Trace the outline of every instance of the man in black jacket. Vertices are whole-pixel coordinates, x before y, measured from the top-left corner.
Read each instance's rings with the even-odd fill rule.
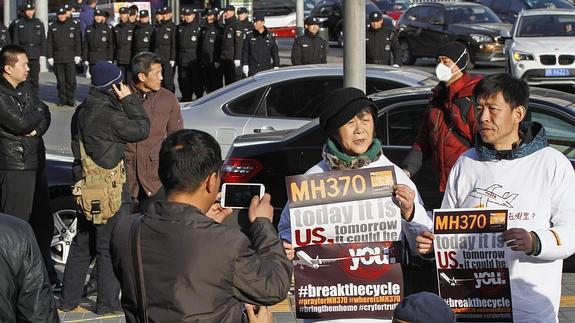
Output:
[[[178,81],[180,90],[182,94],[181,102],[191,101],[194,94],[197,99],[203,96],[203,91],[202,72],[198,58],[199,45],[201,36],[202,29],[199,20],[199,15],[195,9],[184,8],[181,12],[184,19],[181,24],[177,26],[177,51]]]
[[[128,7],[123,7],[119,9],[120,17],[120,22],[113,28],[114,36],[114,45],[115,55],[114,55],[116,63],[124,76],[124,83],[127,83],[131,79],[130,66],[132,55],[132,40],[134,28],[134,24],[130,23],[128,19],[128,15],[129,11]]]
[[[244,77],[241,64],[243,48],[247,33],[251,31],[253,27],[251,23],[247,18],[248,14],[248,10],[244,7],[240,7],[237,11],[237,24],[235,34],[234,67],[235,65],[236,80],[240,80]]]
[[[96,63],[103,60],[112,62],[114,55],[114,49],[112,28],[106,22],[105,12],[101,10],[97,9],[94,12],[94,24],[87,26],[83,42],[83,55],[84,63],[87,67],[89,66],[91,70]]]
[[[237,29],[239,26],[238,21],[235,16],[235,7],[232,5],[228,5],[224,11],[224,28],[221,46],[222,46],[220,58],[221,58],[222,70],[226,86],[236,81],[236,73],[234,64],[235,52],[235,37]]]
[[[81,161],[82,160],[79,142],[82,141],[86,154],[99,166],[106,169],[112,169],[123,160],[125,145],[131,142],[138,142],[148,137],[150,122],[139,98],[130,91],[128,86],[122,84],[123,75],[118,67],[106,61],[100,61],[94,66],[92,76],[92,87],[87,98],[78,108],[73,116],[71,125],[72,151],[74,155],[73,172],[74,180],[78,181],[84,177]],[[98,294],[96,308],[98,314],[120,311],[119,293],[120,289],[118,281],[114,278],[109,251],[110,238],[113,227],[120,218],[131,211],[131,198],[128,186],[122,185],[122,205],[118,212],[103,224],[93,224],[82,214],[78,215],[77,233],[72,243],[65,270],[61,309],[65,311],[72,311],[78,306],[92,256],[90,249],[95,247],[97,259],[97,284]]]
[[[44,25],[39,19],[35,18],[35,8],[33,4],[26,4],[23,8],[24,16],[18,19],[14,22],[12,38],[12,43],[26,48],[27,56],[29,60],[28,64],[30,69],[29,75],[29,79],[32,83],[37,94],[39,85],[40,58],[46,56],[46,35]]]
[[[203,71],[206,93],[212,92],[222,87],[222,79],[220,55],[221,51],[221,42],[222,30],[216,19],[216,13],[214,9],[207,9],[203,27],[200,50],[200,61]]]
[[[5,214],[0,214],[0,256],[0,296],[0,322],[40,322],[53,323],[60,322],[49,281],[44,265],[41,260],[41,253],[35,240],[33,232],[28,224],[21,220]]]
[[[175,93],[174,76],[174,71],[176,56],[176,26],[172,21],[172,13],[170,7],[163,7],[161,12],[163,14],[161,23],[154,31],[152,47],[154,53],[162,58],[162,67],[163,87]]]
[[[297,37],[293,44],[291,54],[291,60],[293,65],[318,64],[323,64],[327,63],[327,58],[329,45],[327,41],[318,35],[320,20],[316,17],[311,16],[306,18],[305,23],[305,31],[304,35]]]
[[[141,261],[149,322],[217,322],[222,323],[241,322],[245,303],[261,305],[272,305],[281,301],[286,297],[289,288],[292,266],[285,253],[272,223],[273,213],[269,193],[262,197],[254,196],[249,207],[248,218],[251,224],[249,238],[237,229],[219,223],[232,212],[215,203],[220,187],[221,150],[215,139],[207,133],[196,130],[180,130],[168,136],[160,149],[158,174],[167,194],[167,201],[158,201],[151,205],[140,218],[140,235]],[[113,232],[111,248],[115,272],[122,285],[122,302],[127,322],[142,322],[135,284],[132,255],[129,246],[131,228],[138,214],[121,218]]]
[[[254,14],[253,23],[254,29],[246,35],[246,39],[244,42],[244,48],[242,54],[242,71],[247,76],[251,76],[261,71],[273,68],[279,68],[280,62],[277,43],[275,37],[265,26],[265,19],[263,14]]]
[[[23,47],[16,45],[7,45],[0,52],[0,67],[2,71],[0,78],[0,212],[12,215],[29,222],[35,231],[37,239],[53,283],[57,283],[57,278],[50,256],[49,250],[53,228],[53,223],[49,210],[49,200],[47,180],[44,170],[45,164],[45,149],[42,137],[49,127],[51,119],[49,109],[36,95],[30,82],[26,82],[29,70],[27,63],[26,51]]]
[[[59,105],[64,105],[75,106],[74,98],[76,87],[76,64],[81,63],[81,30],[79,22],[67,16],[68,11],[64,8],[59,8],[57,12],[57,20],[51,23],[48,30],[47,43],[47,51],[48,63],[53,66],[54,71],[57,81],[58,94],[60,101]]]
[[[138,54],[142,52],[147,52],[151,51],[151,44],[154,28],[150,22],[149,11],[147,10],[141,10],[139,13],[140,21],[136,23],[134,29],[133,33],[132,46],[132,54],[134,57]]]
[[[392,41],[393,26],[386,24],[386,23],[381,12],[374,11],[370,13],[369,17],[370,19],[370,26],[366,32],[366,63],[371,64],[391,65]]]

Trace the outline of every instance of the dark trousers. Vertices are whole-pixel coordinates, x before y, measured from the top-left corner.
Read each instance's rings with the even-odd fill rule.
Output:
[[[244,78],[245,78],[245,74],[244,76],[242,69],[242,65],[239,66],[241,67],[235,67],[235,77],[236,81],[240,80]]]
[[[28,78],[32,84],[35,92],[37,95],[39,88],[39,79],[40,65],[39,60],[34,60],[32,59],[28,61],[29,73],[29,77]]]
[[[222,60],[222,70],[224,78],[225,84],[226,85],[228,85],[238,80],[236,77],[236,69],[233,60]]]
[[[107,224],[95,225],[86,219],[83,214],[79,213],[78,218],[77,233],[73,240],[65,269],[62,294],[62,308],[69,310],[75,308],[80,302],[85,281],[89,269],[90,263],[94,255],[97,257],[96,265],[97,277],[97,313],[104,313],[121,308],[119,297],[120,285],[114,275],[110,253],[109,249],[112,231],[119,218],[124,215],[130,213],[132,207],[130,203],[124,203],[121,208],[112,218],[108,219]]]
[[[195,100],[203,96],[204,89],[203,88],[203,82],[202,71],[200,65],[198,61],[191,61],[187,66],[178,66],[178,81],[180,90],[182,94],[182,101],[192,101],[192,97],[195,93]]]
[[[203,68],[205,84],[206,93],[210,93],[222,87],[223,86],[222,81],[221,67],[216,69],[213,63],[206,65]]]
[[[0,212],[15,216],[25,221],[29,222],[33,230],[51,281],[54,284],[57,280],[57,276],[50,253],[50,246],[54,228],[54,224],[50,207],[47,179],[44,170],[27,170],[23,171],[11,170],[0,170]]]
[[[123,83],[126,84],[131,80],[131,69],[130,64],[117,64],[118,68],[121,70],[123,77]]]
[[[174,74],[174,69],[169,63],[162,64],[162,75],[163,79],[162,82],[162,86],[168,90],[175,93]]]
[[[58,63],[54,63],[54,71],[57,81],[58,96],[61,102],[73,101],[74,99],[76,87],[76,66],[74,62]]]

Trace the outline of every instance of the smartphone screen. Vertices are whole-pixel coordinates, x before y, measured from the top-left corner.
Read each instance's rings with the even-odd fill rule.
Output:
[[[249,208],[250,203],[253,196],[262,196],[264,190],[262,184],[238,184],[226,183],[222,188],[222,206],[228,208],[237,208],[241,209],[245,208]]]

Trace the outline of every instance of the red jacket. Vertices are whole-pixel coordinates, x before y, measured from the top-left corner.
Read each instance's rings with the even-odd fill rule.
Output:
[[[474,145],[474,134],[476,130],[475,110],[472,103],[464,117],[457,102],[471,98],[474,87],[482,77],[469,75],[465,73],[462,77],[447,87],[440,85],[436,86],[427,111],[424,115],[416,140],[412,147],[412,151],[404,161],[402,166],[413,175],[420,168],[423,161],[431,156],[434,168],[438,171],[439,183],[439,190],[444,193],[449,173],[451,169],[461,154]]]

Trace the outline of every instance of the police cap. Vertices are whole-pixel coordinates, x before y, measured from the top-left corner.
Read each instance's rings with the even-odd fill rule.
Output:
[[[58,8],[56,12],[58,16],[59,15],[62,15],[67,13],[67,12],[66,8],[62,7],[60,8]]]
[[[254,13],[253,18],[253,19],[254,24],[256,21],[261,21],[265,22],[265,17],[263,13]]]
[[[188,15],[192,15],[197,13],[197,10],[189,8],[182,8],[181,10],[181,14],[186,16]]]
[[[139,15],[141,17],[148,17],[149,15],[149,11],[147,10],[140,10]]]
[[[162,9],[162,13],[164,14],[171,13],[172,11],[171,7],[167,6],[164,6]]]
[[[128,14],[129,12],[129,11],[128,7],[122,7],[119,9],[119,13],[122,14]]]
[[[72,10],[72,6],[68,5],[70,4],[66,4],[62,7],[67,11],[71,11]]]
[[[248,13],[248,12],[247,8],[243,7],[239,7],[237,10],[237,14],[239,15],[240,14]]]
[[[27,3],[29,4],[25,4],[22,8],[22,11],[33,10],[35,10],[35,8],[34,4]]]
[[[374,11],[369,14],[369,19],[371,22],[378,21],[382,20],[383,19],[383,15],[382,13],[378,11]]]
[[[103,10],[97,9],[94,12],[94,16],[104,16],[105,18],[106,14]]]
[[[319,25],[320,23],[319,19],[317,17],[313,16],[308,16],[305,20],[305,24],[308,25]]]
[[[234,11],[235,13],[235,7],[232,5],[228,5],[225,7],[225,11]]]
[[[210,8],[206,10],[205,13],[206,16],[213,15],[217,14],[216,13],[216,11],[212,8]]]

